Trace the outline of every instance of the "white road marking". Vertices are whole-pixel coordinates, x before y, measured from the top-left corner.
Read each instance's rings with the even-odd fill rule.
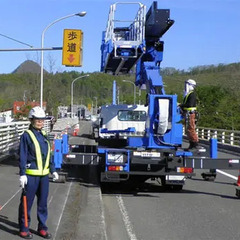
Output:
[[[48,202],[48,207],[50,205],[53,199],[53,197],[55,193],[59,187],[59,186],[58,184],[56,188],[55,186],[54,192],[52,193]]]
[[[108,240],[106,230],[106,224],[104,214],[104,209],[102,196],[100,188],[99,189],[99,195],[100,201],[101,217],[101,224],[102,226],[105,239],[106,240]]]
[[[3,205],[1,206],[1,210],[15,197],[22,189],[21,187],[7,202]]]
[[[224,175],[235,180],[239,180],[237,179],[239,178],[232,175],[218,169],[216,171],[219,173]]]
[[[131,223],[126,209],[122,198],[121,196],[116,196],[119,207],[122,214],[123,219],[125,226],[126,229],[130,240],[137,240],[137,238],[133,230],[132,224]]]
[[[60,215],[56,229],[53,240],[55,240],[58,229],[61,221],[64,210],[69,196],[70,191],[72,184],[72,182],[71,182],[68,189],[67,195],[65,199],[64,204],[62,208],[62,211]]]
[[[17,191],[10,199],[8,199],[6,203],[4,203],[1,207],[1,211],[15,196],[23,189],[21,188],[18,190]],[[50,204],[52,200],[52,195],[54,194],[52,194],[48,203],[48,206]],[[58,187],[56,189],[55,187],[54,193],[56,191]]]

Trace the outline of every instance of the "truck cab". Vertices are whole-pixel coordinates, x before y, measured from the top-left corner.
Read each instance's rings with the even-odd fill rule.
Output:
[[[128,105],[126,104],[116,105],[108,105],[102,106],[100,111],[99,120],[100,121],[98,130],[99,134],[99,141],[100,145],[109,146],[109,145],[117,147],[123,146],[127,146],[127,141],[128,137],[137,136],[144,136],[145,132],[145,128],[147,116],[148,107],[141,105]]]

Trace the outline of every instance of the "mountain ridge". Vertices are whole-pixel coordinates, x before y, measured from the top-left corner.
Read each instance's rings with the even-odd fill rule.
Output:
[[[31,60],[27,60],[25,61],[18,66],[12,73],[15,74],[29,73],[33,73],[40,74],[41,70],[41,66],[37,63]],[[45,70],[44,68],[44,73],[49,73]]]

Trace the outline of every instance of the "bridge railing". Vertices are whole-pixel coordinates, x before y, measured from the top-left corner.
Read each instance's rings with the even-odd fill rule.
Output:
[[[229,130],[219,129],[215,129],[200,127],[199,126],[196,130],[197,133],[199,138],[204,140],[208,140],[211,138],[216,138],[218,142],[218,143],[228,145],[240,147],[240,131]]]
[[[28,121],[18,121],[20,122],[0,123],[0,156],[6,154],[8,154],[10,151],[15,149],[18,148],[19,144],[20,137],[24,131],[28,129],[29,127],[30,122]],[[50,122],[49,120],[45,120],[44,125],[44,129],[46,132],[50,132]]]
[[[18,122],[4,123],[0,123],[0,156],[8,153],[12,150],[18,148],[19,144],[20,137],[23,132],[28,129],[30,122],[28,121],[20,121]],[[196,130],[200,140],[210,140],[210,138],[217,138],[218,142],[219,143],[223,145],[233,146],[240,147],[240,131],[229,130],[219,129],[215,129],[200,127],[199,126]],[[50,121],[46,120],[44,124],[44,129],[48,134],[50,131]]]

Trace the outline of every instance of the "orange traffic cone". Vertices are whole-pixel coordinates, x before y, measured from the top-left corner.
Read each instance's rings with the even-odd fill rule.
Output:
[[[52,148],[51,146],[51,151],[54,152],[55,146],[55,141],[53,139]]]
[[[76,128],[75,130],[74,128],[73,135],[73,136],[77,136]]]
[[[239,169],[238,179],[236,185],[239,186],[240,186],[240,171]]]
[[[79,131],[79,124],[76,124],[74,128],[73,135],[73,136],[77,136]]]
[[[52,152],[54,152],[55,146],[55,139],[57,138],[57,134],[55,134],[52,144],[51,149]]]

